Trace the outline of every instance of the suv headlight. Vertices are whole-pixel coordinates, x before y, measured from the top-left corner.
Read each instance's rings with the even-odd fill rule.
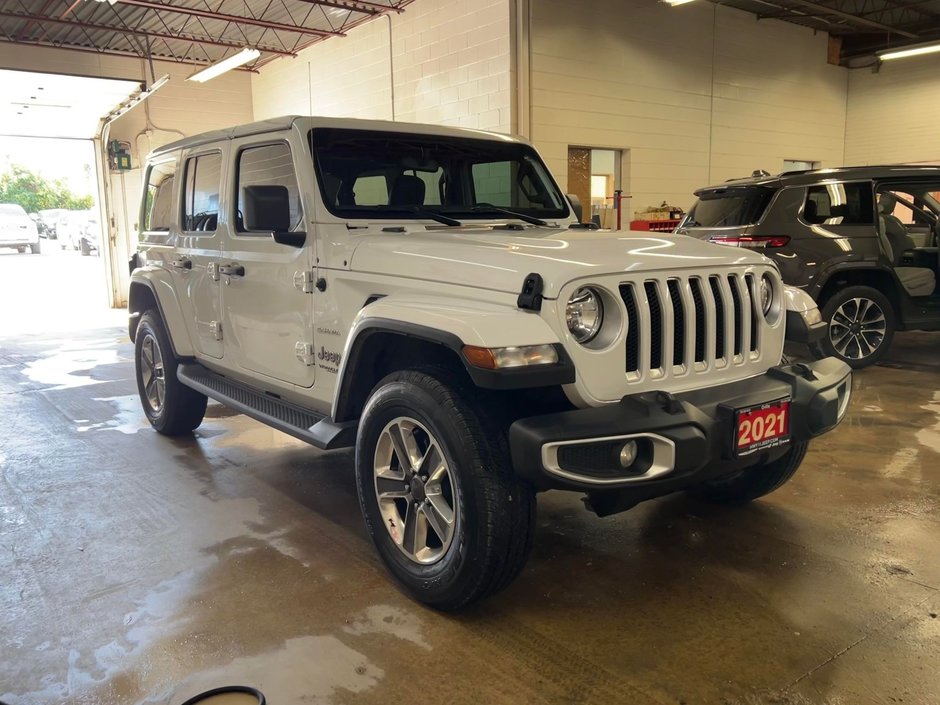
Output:
[[[769,275],[764,274],[761,278],[759,286],[759,295],[762,312],[765,317],[769,315],[773,303],[774,291],[773,283]]]
[[[568,301],[566,307],[566,323],[569,331],[577,342],[583,344],[588,342],[594,338],[600,330],[604,318],[603,304],[599,292],[590,287],[581,287],[575,291]]]

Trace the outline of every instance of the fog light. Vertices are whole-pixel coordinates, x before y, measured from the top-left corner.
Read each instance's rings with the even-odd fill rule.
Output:
[[[636,441],[631,440],[624,444],[624,445],[620,452],[619,461],[622,467],[626,469],[632,466],[637,459],[638,447]]]

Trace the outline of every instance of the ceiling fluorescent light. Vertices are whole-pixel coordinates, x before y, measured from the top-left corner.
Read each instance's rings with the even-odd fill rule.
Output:
[[[889,60],[940,52],[940,43],[931,43],[893,50],[888,51],[878,52],[877,55],[881,60]]]
[[[691,0],[665,0],[663,1],[672,6],[682,5],[693,1]]]
[[[245,48],[239,52],[204,69],[188,77],[187,80],[194,81],[202,83],[212,79],[228,71],[250,62],[260,57],[261,53],[258,49]]]

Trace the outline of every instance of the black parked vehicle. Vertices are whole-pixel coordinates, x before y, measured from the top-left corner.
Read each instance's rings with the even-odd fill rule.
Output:
[[[940,214],[940,167],[879,166],[788,172],[773,176],[763,172],[696,191],[697,200],[677,229],[679,233],[727,245],[758,249],[775,260],[786,283],[806,290],[816,301],[829,324],[828,333],[816,346],[817,354],[838,357],[857,369],[875,363],[887,352],[895,330],[940,330],[940,307],[938,241]]]

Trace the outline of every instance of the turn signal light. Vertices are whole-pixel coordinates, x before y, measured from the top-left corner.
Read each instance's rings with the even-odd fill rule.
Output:
[[[791,238],[787,236],[746,236],[716,237],[710,238],[709,242],[716,244],[728,245],[754,249],[782,248],[788,244]]]
[[[554,346],[549,344],[541,345],[503,347],[501,348],[486,348],[474,346],[464,346],[463,351],[466,360],[473,366],[485,369],[499,369],[523,367],[535,365],[554,364],[558,362],[558,353]]]

